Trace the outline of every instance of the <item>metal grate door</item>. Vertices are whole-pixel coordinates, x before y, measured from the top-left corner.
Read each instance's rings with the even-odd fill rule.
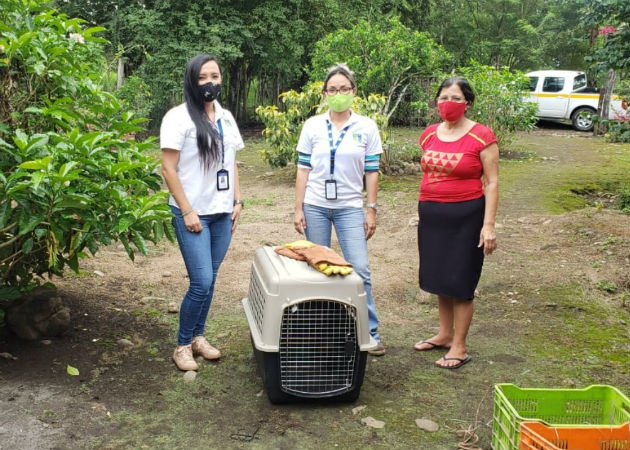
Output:
[[[341,302],[329,300],[309,300],[286,307],[283,313],[280,334],[280,373],[282,390],[288,393],[314,397],[343,393],[352,389],[355,376],[355,367],[359,354],[359,348],[357,344],[356,307]]]

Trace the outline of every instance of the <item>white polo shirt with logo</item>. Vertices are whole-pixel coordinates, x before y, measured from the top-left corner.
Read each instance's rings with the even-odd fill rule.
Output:
[[[237,125],[231,113],[225,109],[215,100],[214,103],[216,124],[220,122],[223,131],[224,157],[223,167],[229,172],[229,190],[217,191],[217,173],[222,167],[221,161],[215,162],[206,170],[202,167],[199,152],[197,147],[196,128],[189,114],[185,103],[178,105],[167,112],[162,120],[160,132],[160,148],[181,151],[177,165],[177,174],[182,184],[185,193],[194,210],[200,215],[223,213],[229,213],[233,211],[234,192],[234,168],[236,151],[245,147]],[[179,207],[171,194],[168,204]]]
[[[302,161],[298,161],[298,168],[310,169],[305,192],[304,203],[316,206],[334,209],[352,207],[361,208],[363,204],[362,190],[366,159],[383,153],[378,127],[372,119],[353,112],[348,120],[339,131],[331,122],[333,145],[337,143],[339,137],[345,127],[350,126],[335,153],[334,168],[334,176],[337,186],[337,200],[327,200],[325,194],[325,181],[331,178],[330,171],[330,161],[331,151],[328,133],[327,120],[331,120],[328,112],[308,119],[303,126],[297,146],[297,152],[310,156],[310,167]]]

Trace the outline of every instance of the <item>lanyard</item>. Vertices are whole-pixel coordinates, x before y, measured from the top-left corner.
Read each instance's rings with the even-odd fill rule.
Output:
[[[224,166],[224,142],[223,138],[224,136],[222,124],[221,119],[218,119],[217,122],[218,129],[221,140],[221,159],[222,169]]]
[[[330,174],[332,180],[334,173],[334,165],[335,155],[338,148],[350,126],[350,124],[343,128],[341,133],[336,143],[337,144],[333,144],[332,129],[331,122],[327,119],[327,125],[329,141],[330,151]]]

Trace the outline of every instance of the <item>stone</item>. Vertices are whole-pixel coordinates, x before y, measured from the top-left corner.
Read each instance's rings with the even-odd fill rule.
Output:
[[[101,271],[99,270],[94,270],[93,273],[98,276],[103,277],[106,275]]]
[[[377,420],[370,416],[367,417],[363,418],[362,417],[361,422],[367,426],[373,428],[380,429],[384,428],[385,424],[385,422]]]
[[[164,271],[162,274],[162,277],[171,277],[173,276],[172,272],[168,271]]]
[[[424,419],[416,419],[415,422],[418,427],[428,432],[435,432],[439,430],[439,425],[435,422],[431,420],[422,418]]]
[[[133,342],[127,339],[123,338],[121,340],[120,338],[117,342],[119,346],[125,348],[129,348],[134,346]]]
[[[70,326],[71,319],[70,310],[56,294],[56,290],[40,287],[27,294],[14,302],[6,312],[6,322],[9,329],[19,337],[25,340],[34,341],[63,334]]]
[[[171,302],[168,304],[167,311],[169,313],[178,313],[179,311],[179,305],[175,302]]]
[[[367,407],[367,405],[360,405],[362,406],[358,406],[352,409],[352,414],[355,415],[356,415],[361,411]]]
[[[197,372],[195,371],[186,371],[184,375],[183,376],[184,381],[186,382],[190,382],[194,381],[197,375]]]

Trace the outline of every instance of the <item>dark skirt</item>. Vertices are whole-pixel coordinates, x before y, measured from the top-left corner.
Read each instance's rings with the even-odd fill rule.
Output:
[[[418,244],[420,257],[419,280],[420,288],[430,293],[451,298],[472,300],[481,274],[484,258],[483,247],[477,248],[483,223],[485,204],[485,196],[478,199],[462,202],[446,203],[427,201],[420,201],[418,207],[419,218],[418,231]]]

